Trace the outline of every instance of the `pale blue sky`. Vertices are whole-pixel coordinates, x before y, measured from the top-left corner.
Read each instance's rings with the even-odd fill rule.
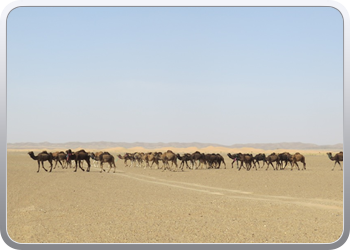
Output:
[[[162,7],[46,7],[21,7],[12,11],[8,17],[7,28],[7,99],[8,142],[61,142],[78,141],[153,142],[204,142],[224,144],[248,143],[300,142],[322,144],[343,143],[343,22],[341,14],[335,9],[326,7]]]

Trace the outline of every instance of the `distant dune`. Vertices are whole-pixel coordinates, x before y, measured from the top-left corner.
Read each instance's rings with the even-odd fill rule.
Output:
[[[57,150],[64,150],[69,148],[73,150],[84,149],[88,151],[104,150],[105,151],[125,153],[123,152],[133,152],[162,151],[171,150],[177,153],[182,153],[199,151],[205,153],[224,153],[222,154],[237,152],[248,153],[252,153],[254,154],[262,152],[269,153],[276,152],[282,152],[287,151],[291,153],[300,151],[306,154],[323,154],[327,151],[338,151],[343,150],[343,144],[327,145],[319,145],[299,142],[289,143],[285,142],[279,143],[249,144],[236,144],[229,146],[206,143],[178,143],[174,142],[170,143],[147,143],[137,142],[133,143],[117,142],[79,142],[57,143],[42,142],[42,143],[7,143],[7,149],[11,151],[43,150],[43,149],[52,151]]]

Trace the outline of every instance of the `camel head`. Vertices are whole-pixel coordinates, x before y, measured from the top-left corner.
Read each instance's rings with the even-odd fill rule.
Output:
[[[330,160],[331,158],[331,161],[333,157],[331,152],[328,152],[326,153]]]

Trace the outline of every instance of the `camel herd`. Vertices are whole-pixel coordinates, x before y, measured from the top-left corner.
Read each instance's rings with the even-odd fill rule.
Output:
[[[75,162],[75,168],[74,172],[76,172],[78,166],[83,171],[85,171],[82,166],[84,160],[88,165],[86,172],[89,172],[91,167],[90,160],[91,159],[95,160],[96,162],[100,162],[101,172],[106,170],[103,169],[103,163],[108,163],[110,166],[109,172],[113,166],[114,168],[114,173],[116,169],[115,160],[114,156],[107,152],[99,152],[95,153],[87,152],[84,149],[74,152],[70,149],[65,152],[61,151],[52,153],[51,152],[43,151],[35,156],[32,151],[28,152],[29,156],[34,160],[37,160],[38,164],[38,168],[37,173],[40,169],[40,163],[45,171],[49,171],[44,167],[44,161],[48,161],[50,164],[50,173],[52,170],[53,166],[52,162],[55,161],[54,170],[59,162],[62,168],[68,168],[68,166],[72,167],[72,160],[76,161]]]
[[[170,150],[164,152],[150,152],[146,153],[140,152],[120,154],[117,155],[118,158],[124,160],[125,167],[140,167],[152,169],[153,165],[158,169],[174,171],[180,170],[183,171],[185,166],[189,169],[219,169],[222,164],[226,170],[226,164],[222,155],[215,153],[207,154],[197,151],[193,153],[177,154]],[[33,151],[28,152],[30,157],[38,162],[38,173],[40,169],[40,164],[45,171],[49,171],[44,166],[44,162],[47,161],[50,163],[50,172],[55,169],[58,163],[64,168],[72,167],[72,161],[75,161],[75,168],[74,172],[76,172],[78,167],[83,171],[85,171],[83,167],[84,160],[88,166],[86,172],[90,171],[91,164],[90,159],[94,160],[94,166],[98,167],[100,164],[101,172],[106,170],[103,169],[103,163],[108,163],[110,167],[108,172],[114,167],[114,174],[116,170],[115,162],[116,158],[108,152],[86,152],[84,149],[74,152],[70,149],[64,151],[52,152],[43,151],[35,156]],[[284,170],[289,163],[292,171],[295,165],[300,170],[298,162],[303,164],[302,170],[306,170],[306,166],[305,157],[299,153],[291,154],[287,152],[277,154],[273,153],[267,156],[261,153],[256,155],[238,153],[226,155],[232,160],[231,167],[233,168],[234,163],[237,162],[237,168],[239,171],[243,167],[248,171],[253,168],[257,169],[264,167],[265,163],[267,164],[266,171],[270,166],[275,170]],[[339,161],[343,161],[343,153],[342,151],[333,156],[331,152],[327,153],[329,160],[336,161],[332,169],[333,171],[337,162],[342,170],[342,167]],[[56,164],[53,166],[53,161]],[[178,159],[180,162],[178,165]],[[262,167],[260,164],[262,161]]]

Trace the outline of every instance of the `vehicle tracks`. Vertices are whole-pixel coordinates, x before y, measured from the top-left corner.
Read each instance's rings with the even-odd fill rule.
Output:
[[[129,178],[140,181],[150,183],[157,185],[162,185],[174,188],[187,190],[204,193],[208,194],[213,195],[223,196],[228,198],[264,202],[272,202],[282,204],[292,204],[300,206],[311,207],[321,209],[336,210],[342,213],[343,209],[343,202],[341,201],[322,199],[314,198],[310,198],[290,197],[286,196],[264,195],[246,191],[226,188],[214,187],[201,184],[186,182],[176,181],[163,179],[155,177],[132,173],[120,172],[123,177]]]

